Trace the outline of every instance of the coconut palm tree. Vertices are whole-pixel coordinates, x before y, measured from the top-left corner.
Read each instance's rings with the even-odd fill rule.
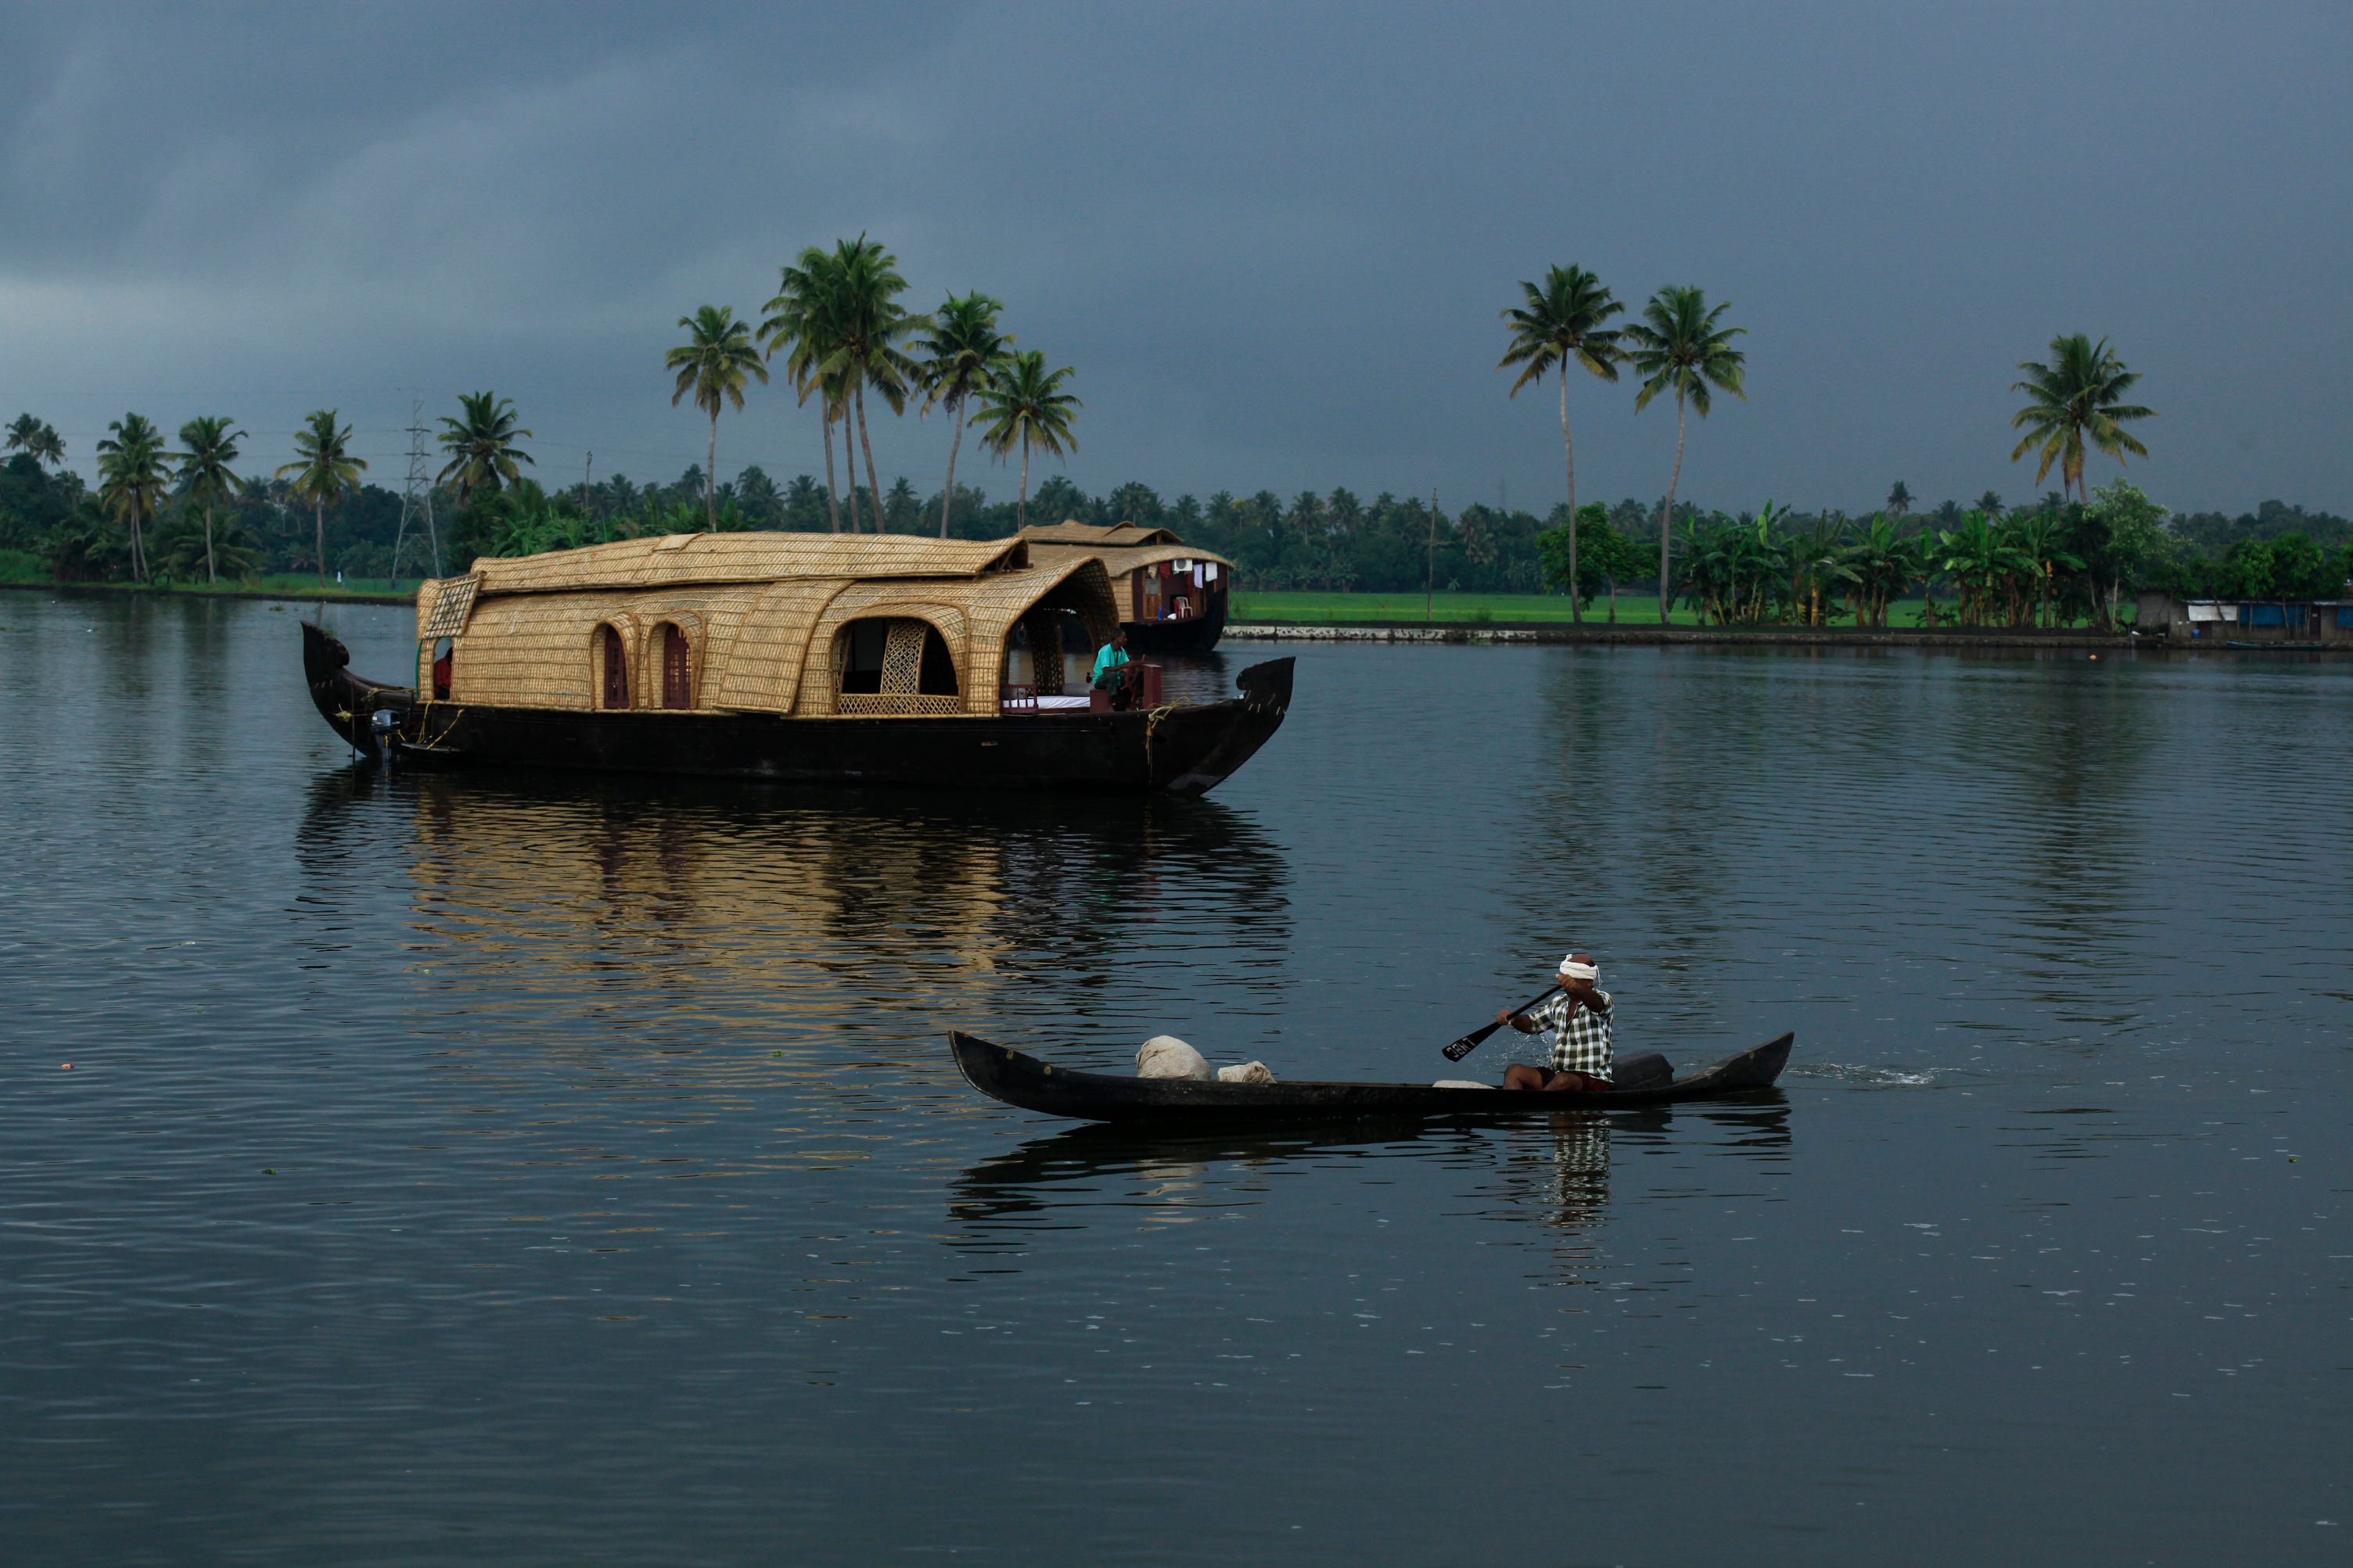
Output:
[[[743,392],[748,379],[755,378],[765,385],[769,378],[750,323],[734,319],[731,308],[706,304],[677,323],[690,331],[690,341],[667,352],[664,365],[678,372],[672,400],[674,406],[691,391],[696,406],[706,412],[710,421],[709,458],[705,476],[707,524],[715,531],[717,525],[715,464],[716,428],[723,405],[730,404],[740,412],[744,406]]]
[[[47,467],[62,468],[66,458],[66,447],[58,433],[44,421],[28,449],[37,462]]]
[[[1893,484],[1885,503],[1885,511],[1890,517],[1900,519],[1907,514],[1914,498],[1905,482],[1899,479]]]
[[[44,433],[47,428],[44,422],[28,413],[23,413],[7,426],[5,443],[0,443],[0,450],[23,450],[39,459]],[[48,431],[49,437],[54,437],[54,431]]]
[[[910,479],[904,474],[897,477],[879,506],[887,531],[897,530],[903,524],[909,532],[921,520],[922,503]]]
[[[131,413],[109,425],[110,435],[97,442],[100,484],[99,494],[102,506],[128,525],[134,578],[144,582],[148,576],[144,529],[154,520],[168,486],[171,461],[160,431],[145,416]]]
[[[1661,623],[1668,619],[1671,562],[1669,528],[1684,447],[1687,407],[1704,418],[1711,410],[1711,388],[1726,391],[1745,401],[1745,353],[1731,346],[1731,339],[1745,332],[1745,329],[1719,325],[1728,301],[1710,307],[1697,286],[1666,286],[1645,304],[1642,321],[1625,329],[1634,368],[1646,379],[1634,405],[1638,412],[1662,392],[1672,393],[1677,408],[1678,430],[1674,461],[1661,516],[1659,602]]]
[[[848,414],[840,377],[826,375],[821,368],[840,347],[834,310],[840,292],[834,284],[834,258],[814,246],[802,251],[797,264],[781,268],[779,292],[763,306],[765,315],[755,330],[768,355],[785,354],[787,377],[801,405],[814,394],[819,395],[827,475],[828,523],[831,531],[841,531],[840,491],[834,464],[832,436],[833,425]],[[853,479],[850,531],[857,531]]]
[[[861,233],[856,240],[839,241],[831,258],[828,309],[835,345],[822,363],[820,374],[838,382],[847,397],[867,470],[870,501],[878,501],[882,493],[873,459],[865,407],[865,389],[871,384],[895,413],[903,413],[916,373],[914,363],[899,344],[927,323],[929,318],[906,312],[896,301],[907,286],[891,253]],[[879,532],[882,523],[878,510],[875,522]]]
[[[231,580],[252,576],[258,562],[252,541],[238,524],[233,512],[217,519],[216,526],[202,523],[185,510],[174,523],[158,527],[153,557],[163,571],[174,576],[193,578],[198,570]]]
[[[339,502],[345,492],[356,489],[367,462],[350,454],[351,426],[337,426],[337,410],[313,410],[303,428],[296,433],[293,443],[298,460],[278,468],[275,474],[281,479],[291,478],[291,489],[296,498],[309,500],[314,508],[314,537],[319,581],[324,586],[323,507],[332,500]]]
[[[1501,312],[1511,327],[1510,343],[1497,368],[1521,367],[1509,395],[1556,369],[1567,481],[1569,580],[1577,584],[1578,515],[1574,472],[1574,454],[1567,403],[1568,364],[1575,363],[1606,382],[1615,382],[1626,353],[1620,343],[1623,331],[1606,324],[1624,308],[1593,274],[1578,267],[1549,267],[1542,285],[1522,280],[1525,305]],[[1581,622],[1581,599],[1574,589],[1571,594],[1572,621]]]
[[[512,402],[489,390],[459,395],[460,416],[440,417],[439,445],[450,456],[436,482],[457,485],[459,509],[462,512],[476,491],[496,492],[520,480],[519,465],[535,465],[533,459],[513,442],[533,437],[533,431],[517,427],[517,412]]]
[[[2029,400],[2013,416],[2012,427],[2028,432],[2011,453],[2013,462],[2040,446],[2035,482],[2041,483],[2056,462],[2063,477],[2063,494],[2070,487],[2088,504],[2084,470],[2086,442],[2122,463],[2126,451],[2147,457],[2147,448],[2123,426],[2125,422],[2153,416],[2153,409],[2117,401],[2140,377],[2128,372],[2104,338],[2095,343],[2081,333],[2057,336],[2051,342],[2051,363],[2020,362],[2028,377],[2011,387]]]
[[[1018,443],[1023,457],[1017,527],[1026,527],[1026,503],[1030,452],[1033,446],[1060,458],[1077,446],[1071,426],[1082,401],[1060,390],[1073,372],[1069,366],[1048,372],[1040,350],[1013,353],[1001,372],[977,395],[984,426],[982,447],[1002,460]]]
[[[178,435],[184,449],[178,456],[178,475],[184,491],[201,506],[204,528],[205,559],[208,584],[218,580],[214,523],[214,507],[237,496],[245,483],[230,468],[240,455],[237,442],[248,434],[233,428],[234,420],[226,416],[198,416],[184,424]]]
[[[931,319],[930,331],[913,344],[920,359],[921,384],[925,393],[924,412],[938,405],[955,417],[955,426],[943,494],[939,534],[947,537],[956,462],[970,398],[987,387],[1008,357],[1014,338],[996,329],[1002,302],[976,291],[960,297],[950,295]]]

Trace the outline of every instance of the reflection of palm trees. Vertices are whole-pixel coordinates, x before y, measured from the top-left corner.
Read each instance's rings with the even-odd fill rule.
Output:
[[[1978,715],[1971,750],[2007,787],[1978,806],[2022,827],[2010,845],[2007,882],[2020,908],[2007,941],[2022,951],[2023,973],[2048,980],[2030,998],[2074,1016],[2113,1022],[2121,1011],[2139,1011],[2146,989],[2133,982],[2122,922],[2136,910],[2149,847],[2141,841],[2148,818],[2132,805],[2147,779],[2162,732],[2149,712],[2150,693],[2143,683],[2106,680],[2038,663],[1989,700]]]
[[[1521,904],[1516,929],[1591,932],[1590,914],[1609,902],[1601,889],[1621,879],[1660,923],[1647,965],[1663,975],[1680,974],[1705,963],[1720,949],[1728,891],[1739,871],[1724,849],[1748,796],[1773,784],[1774,736],[1787,720],[1741,685],[1694,670],[1638,681],[1620,665],[1567,659],[1548,661],[1542,675],[1543,733],[1556,742],[1559,754],[1525,813],[1529,840],[1553,846],[1589,874],[1572,886],[1514,879],[1511,897]],[[1721,1031],[1708,992],[1695,988],[1673,996],[1631,998],[1641,1028],[1620,1048],[1669,1048],[1668,1042]],[[1690,788],[1688,769],[1704,756],[1708,787]],[[1627,737],[1654,735],[1650,746],[1630,747]],[[1673,702],[1660,700],[1672,682]],[[1550,962],[1531,952],[1524,962]]]

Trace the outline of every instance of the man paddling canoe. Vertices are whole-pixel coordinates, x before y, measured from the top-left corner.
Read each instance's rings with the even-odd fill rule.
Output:
[[[1609,994],[1597,988],[1598,965],[1588,954],[1573,952],[1561,961],[1556,973],[1558,989],[1542,1003],[1519,1015],[1504,1009],[1496,1018],[1525,1035],[1548,1030],[1554,1035],[1549,1070],[1532,1064],[1515,1063],[1508,1068],[1502,1086],[1510,1089],[1589,1090],[1610,1089],[1612,1083],[1613,1006]]]

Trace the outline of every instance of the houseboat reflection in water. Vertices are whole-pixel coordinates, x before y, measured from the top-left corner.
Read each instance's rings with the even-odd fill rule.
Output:
[[[1160,1016],[1198,993],[1247,1014],[1279,1010],[1293,937],[1289,868],[1280,847],[1248,819],[1211,801],[1148,796],[1071,799],[756,786],[717,781],[553,774],[416,773],[337,768],[315,778],[299,841],[306,967],[318,969],[391,1047],[416,1052],[427,1100],[444,1107],[448,1135],[492,1139],[532,1133],[537,1159],[613,1163],[612,1175],[828,1167],[870,1157],[912,1103],[945,1117],[981,1116],[942,1047],[950,1021],[1008,1017],[1025,1037],[1078,1034],[1098,1048],[1136,1033],[1117,1013]],[[376,981],[356,982],[350,910],[373,907],[387,885],[406,888],[409,933],[397,958],[372,957]],[[642,1152],[648,1116],[680,1133],[659,1162]]]
[[[479,985],[485,1006],[515,994],[570,994],[581,977],[627,973],[634,985],[690,989],[708,1006],[733,994],[807,1010],[953,994],[959,1017],[996,1005],[985,983],[1013,975],[1080,1005],[1156,941],[1202,943],[1186,960],[1240,1001],[1280,994],[1278,955],[1290,942],[1289,870],[1280,847],[1247,818],[1209,801],[1144,796],[1088,799],[772,788],[712,781],[561,775],[378,774],[337,769],[314,782],[301,848],[316,882],[399,874],[413,886],[417,939],[431,954],[443,987]],[[940,1070],[939,1037],[923,1039],[924,1070]]]

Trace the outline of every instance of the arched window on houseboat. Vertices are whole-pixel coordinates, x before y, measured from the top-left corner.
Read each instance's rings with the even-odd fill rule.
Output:
[[[448,700],[451,694],[454,678],[454,640],[448,637],[436,640],[433,651],[432,672],[432,696],[435,700]]]
[[[691,639],[686,631],[675,622],[664,622],[659,629],[661,667],[661,706],[667,710],[691,710],[694,706]]]
[[[875,617],[849,622],[838,637],[839,711],[845,713],[955,713],[960,709],[959,685],[954,658],[940,632],[925,621],[910,617]]]
[[[625,710],[630,706],[627,648],[625,641],[617,628],[606,625],[599,627],[596,639],[601,707],[607,710]]]

